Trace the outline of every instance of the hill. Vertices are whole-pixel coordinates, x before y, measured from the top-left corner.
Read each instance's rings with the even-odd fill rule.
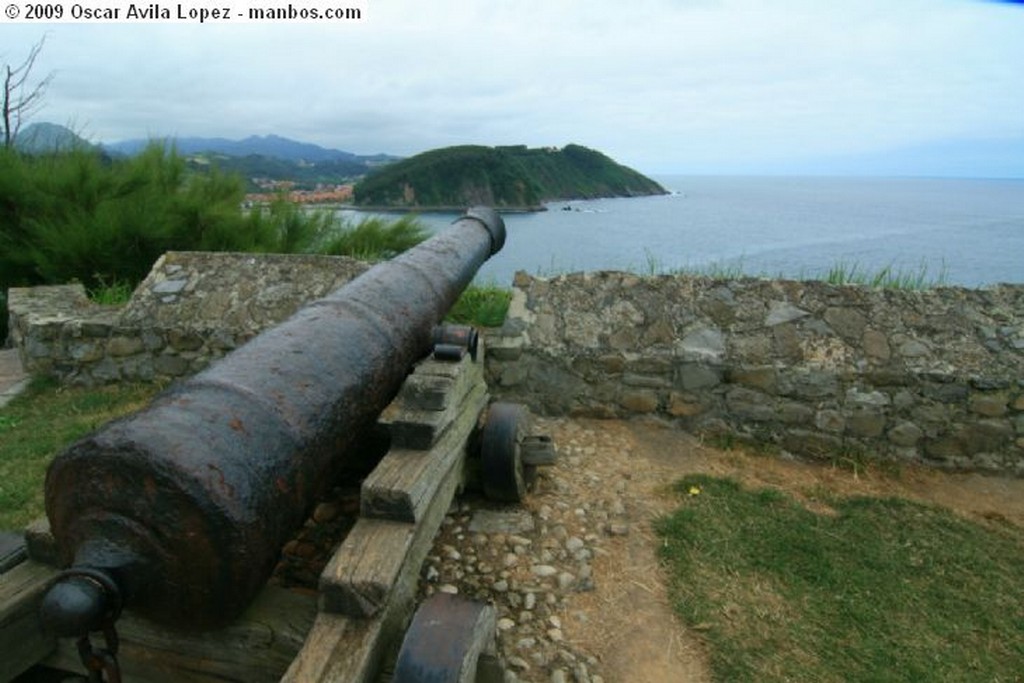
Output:
[[[262,179],[292,182],[295,189],[311,189],[320,184],[350,183],[368,172],[372,166],[358,158],[342,158],[313,162],[302,162],[263,155],[234,156],[206,152],[189,154],[186,158],[190,167],[199,170],[212,166],[224,171],[237,174],[246,179],[247,190],[251,192],[262,191],[258,181]]]
[[[296,189],[309,189],[321,184],[333,184],[351,182],[377,167],[394,161],[400,158],[384,154],[361,155],[302,142],[275,135],[251,136],[240,140],[212,137],[156,138],[155,141],[171,146],[180,154],[186,156],[192,168],[199,169],[214,166],[222,170],[239,174],[247,180],[247,191],[257,192],[262,190],[256,179],[265,179],[294,182]],[[136,139],[103,145],[106,151],[117,155],[134,156],[153,143],[155,139]]]
[[[179,153],[187,155],[206,153],[218,154],[233,157],[260,156],[298,162],[312,163],[343,160],[365,163],[381,163],[397,159],[383,154],[363,156],[335,149],[326,148],[310,143],[306,143],[275,135],[252,136],[239,140],[220,138],[193,137],[167,138],[167,142],[172,142]],[[105,148],[113,152],[129,155],[137,154],[152,142],[152,139],[133,139],[105,145]]]
[[[31,154],[45,154],[55,152],[63,152],[75,149],[92,149],[93,145],[70,129],[61,125],[43,122],[37,122],[29,125],[20,131],[15,141],[15,147],[21,152]]]
[[[581,199],[665,194],[665,190],[654,181],[598,152],[579,145],[571,144],[561,149],[551,148],[460,146],[429,151],[375,170],[355,186],[355,203],[362,206],[415,209],[463,208],[474,204],[485,204],[504,209],[541,210],[544,202],[567,199]]]

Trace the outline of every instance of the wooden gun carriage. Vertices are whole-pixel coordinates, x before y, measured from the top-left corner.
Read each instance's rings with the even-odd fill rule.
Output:
[[[505,224],[493,209],[475,208],[438,235],[394,259],[378,265],[264,333],[204,371],[161,394],[147,408],[105,426],[68,448],[50,466],[45,491],[48,522],[31,526],[25,538],[30,559],[0,574],[0,682],[39,662],[63,669],[80,670],[83,662],[95,680],[162,681],[374,681],[413,611],[419,569],[457,490],[464,485],[468,455],[480,453],[483,488],[490,495],[509,502],[521,499],[533,467],[554,457],[550,441],[527,435],[527,413],[519,406],[489,403],[476,331],[439,324],[484,261],[503,247]],[[368,432],[385,429],[389,447],[360,485],[359,517],[321,573],[317,591],[296,592],[266,583],[284,546],[347,461],[359,458]],[[398,653],[394,680],[474,681],[479,653],[492,649],[494,608],[440,596],[423,606]],[[484,657],[483,678],[496,661]]]

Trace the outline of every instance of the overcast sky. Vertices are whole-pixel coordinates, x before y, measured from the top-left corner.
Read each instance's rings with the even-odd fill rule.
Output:
[[[68,124],[95,142],[154,136],[221,136],[235,138],[272,133],[353,152],[407,155],[452,144],[587,145],[646,173],[689,172],[736,173],[887,170],[886,160],[902,159],[921,174],[962,163],[963,175],[1024,175],[1024,4],[961,0],[369,0],[363,20],[357,23],[329,24],[0,24],[0,61],[17,64],[45,32],[48,36],[36,73],[56,72],[43,109],[35,119]]]

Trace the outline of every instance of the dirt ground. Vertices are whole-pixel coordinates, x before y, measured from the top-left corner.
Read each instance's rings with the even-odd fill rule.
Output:
[[[610,682],[671,681],[679,683],[710,681],[707,656],[700,634],[684,628],[670,610],[664,575],[656,556],[657,539],[650,522],[674,509],[675,497],[670,484],[690,472],[732,477],[751,487],[774,487],[787,492],[821,514],[831,512],[819,499],[831,495],[896,496],[947,507],[958,514],[981,523],[1009,522],[1024,528],[1024,480],[1000,478],[972,473],[945,473],[909,465],[897,469],[877,467],[857,471],[832,465],[802,462],[736,450],[722,451],[706,446],[691,435],[650,422],[566,420],[542,420],[542,428],[552,435],[562,458],[547,476],[561,481],[556,494],[542,491],[530,505],[541,505],[553,496],[570,505],[582,505],[589,499],[617,491],[629,514],[630,534],[608,537],[594,563],[596,590],[573,597],[565,634],[574,646],[599,658],[604,679]]]

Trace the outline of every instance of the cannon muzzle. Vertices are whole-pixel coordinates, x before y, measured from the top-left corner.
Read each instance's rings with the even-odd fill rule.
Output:
[[[216,628],[232,620],[246,607],[271,574],[281,547],[300,525],[363,429],[371,426],[396,393],[414,363],[430,351],[433,331],[487,258],[503,247],[505,224],[494,210],[476,207],[444,231],[394,259],[378,265],[259,336],[199,374],[162,393],[144,410],[109,424],[66,449],[51,464],[45,484],[46,509],[63,563],[72,567],[45,599],[44,624],[64,636],[82,625],[89,630],[110,608],[111,592],[127,607],[164,625],[192,629]]]

